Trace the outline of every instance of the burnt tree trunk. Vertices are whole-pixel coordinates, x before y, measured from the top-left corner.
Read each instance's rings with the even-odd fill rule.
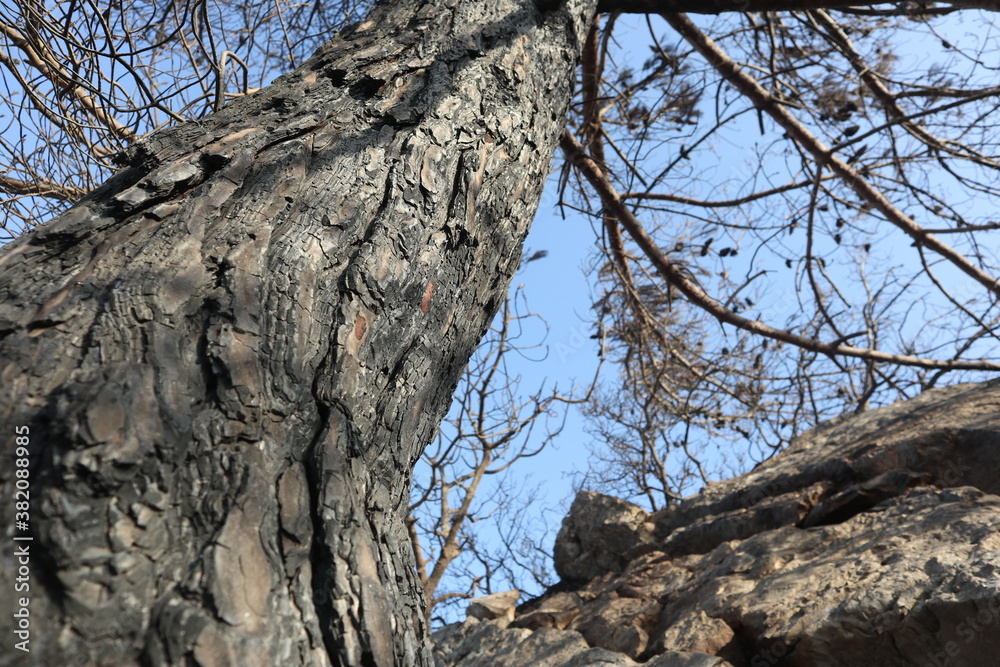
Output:
[[[211,116],[158,133],[124,156],[122,171],[64,215],[8,246],[0,256],[0,422],[5,453],[30,454],[30,528],[14,524],[16,467],[4,462],[2,517],[7,534],[0,585],[6,599],[19,572],[10,544],[30,552],[30,604],[30,655],[15,648],[7,610],[0,624],[2,664],[75,665],[380,665],[429,663],[420,591],[404,526],[410,471],[447,409],[457,378],[504,296],[537,202],[571,94],[575,62],[597,0],[536,4],[530,0],[397,0],[378,6],[368,21],[345,30],[298,70]],[[15,428],[31,430],[16,451]]]

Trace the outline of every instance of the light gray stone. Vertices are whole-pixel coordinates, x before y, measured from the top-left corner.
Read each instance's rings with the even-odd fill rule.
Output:
[[[474,599],[469,604],[466,611],[467,617],[482,620],[504,619],[508,622],[514,618],[514,611],[521,592],[517,590],[510,590],[489,595]]]
[[[627,563],[626,553],[635,546],[652,539],[652,526],[645,527],[647,513],[637,505],[609,496],[592,492],[579,492],[576,497],[556,539],[554,550],[554,568],[563,580],[588,581],[607,572],[620,572]]]

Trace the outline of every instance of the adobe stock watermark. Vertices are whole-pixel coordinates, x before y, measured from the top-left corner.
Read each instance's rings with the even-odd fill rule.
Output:
[[[566,337],[560,342],[553,345],[553,350],[560,362],[565,362],[585,348],[592,350],[600,357],[604,351],[604,344],[600,331],[596,335],[591,324],[581,323],[571,329]]]
[[[30,480],[29,463],[30,447],[29,426],[18,426],[14,428],[15,436],[14,463],[15,468],[14,491],[14,509],[13,560],[17,567],[11,599],[13,603],[14,633],[14,648],[24,652],[30,652],[31,627],[30,608],[31,573],[30,568],[30,544],[33,539],[30,533]]]
[[[944,488],[958,486],[967,481],[967,474],[973,470],[972,466],[966,465],[961,457],[956,460],[950,459],[944,463],[944,469],[940,471],[935,480],[935,484]]]
[[[926,651],[915,667],[949,667],[978,640],[986,638],[994,638],[1000,634],[1000,594],[995,594],[985,600],[985,606],[979,608],[974,612],[969,612],[946,634],[940,630],[932,633],[937,636],[937,647]],[[891,622],[878,624],[873,628],[881,634],[891,634],[898,638],[896,642],[902,646],[904,641],[915,647],[920,646],[926,649],[929,630],[911,619],[912,615]]]
[[[783,640],[779,639],[772,643],[765,649],[763,649],[754,654],[750,662],[750,667],[770,667],[777,665],[780,660],[789,654],[789,646]]]

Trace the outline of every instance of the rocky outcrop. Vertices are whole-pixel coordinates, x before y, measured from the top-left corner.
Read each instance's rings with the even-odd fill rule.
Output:
[[[512,621],[507,618],[447,626],[433,636],[439,665],[523,666],[632,665],[702,667],[827,667],[869,665],[884,667],[987,667],[1000,664],[1000,381],[933,390],[907,402],[825,423],[796,440],[789,448],[745,475],[713,485],[673,507],[649,516],[636,506],[593,493],[580,493],[564,523],[555,548],[555,566],[563,581],[540,597],[520,605]]]
[[[621,572],[635,554],[634,550],[654,541],[654,524],[648,521],[647,513],[636,505],[613,497],[591,492],[579,492],[560,530],[555,544],[553,558],[556,571],[564,581],[588,581],[607,572]]]

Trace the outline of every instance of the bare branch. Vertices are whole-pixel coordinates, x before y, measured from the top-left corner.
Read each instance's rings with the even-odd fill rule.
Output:
[[[787,109],[755,80],[734,62],[706,35],[683,14],[668,14],[663,17],[730,82],[784,128],[819,164],[828,164],[856,194],[882,213],[887,220],[898,227],[918,243],[945,257],[957,267],[996,295],[1000,296],[1000,281],[975,266],[964,256],[928,232],[890,202],[885,195],[869,183],[858,170],[836,155],[817,137],[789,113]]]
[[[720,14],[732,12],[771,12],[800,11],[814,9],[844,9],[896,3],[884,2],[867,3],[842,0],[652,0],[602,0],[598,5],[598,11],[606,13],[614,12],[646,14],[658,14],[678,12],[700,14]],[[952,9],[980,9],[988,11],[1000,11],[1000,3],[996,0],[955,0],[941,3]],[[906,10],[907,15],[920,15],[924,12],[934,12],[917,5]]]
[[[621,224],[654,265],[666,281],[680,291],[692,302],[720,321],[749,332],[794,345],[803,349],[831,356],[840,355],[930,369],[1000,370],[1000,364],[988,361],[939,360],[893,354],[875,350],[822,342],[787,331],[774,328],[758,321],[745,318],[724,307],[703,291],[683,265],[669,260],[656,245],[638,220],[623,202],[597,164],[587,156],[583,149],[568,132],[564,132],[560,144],[566,155],[584,175],[599,194],[604,205],[614,211]]]

